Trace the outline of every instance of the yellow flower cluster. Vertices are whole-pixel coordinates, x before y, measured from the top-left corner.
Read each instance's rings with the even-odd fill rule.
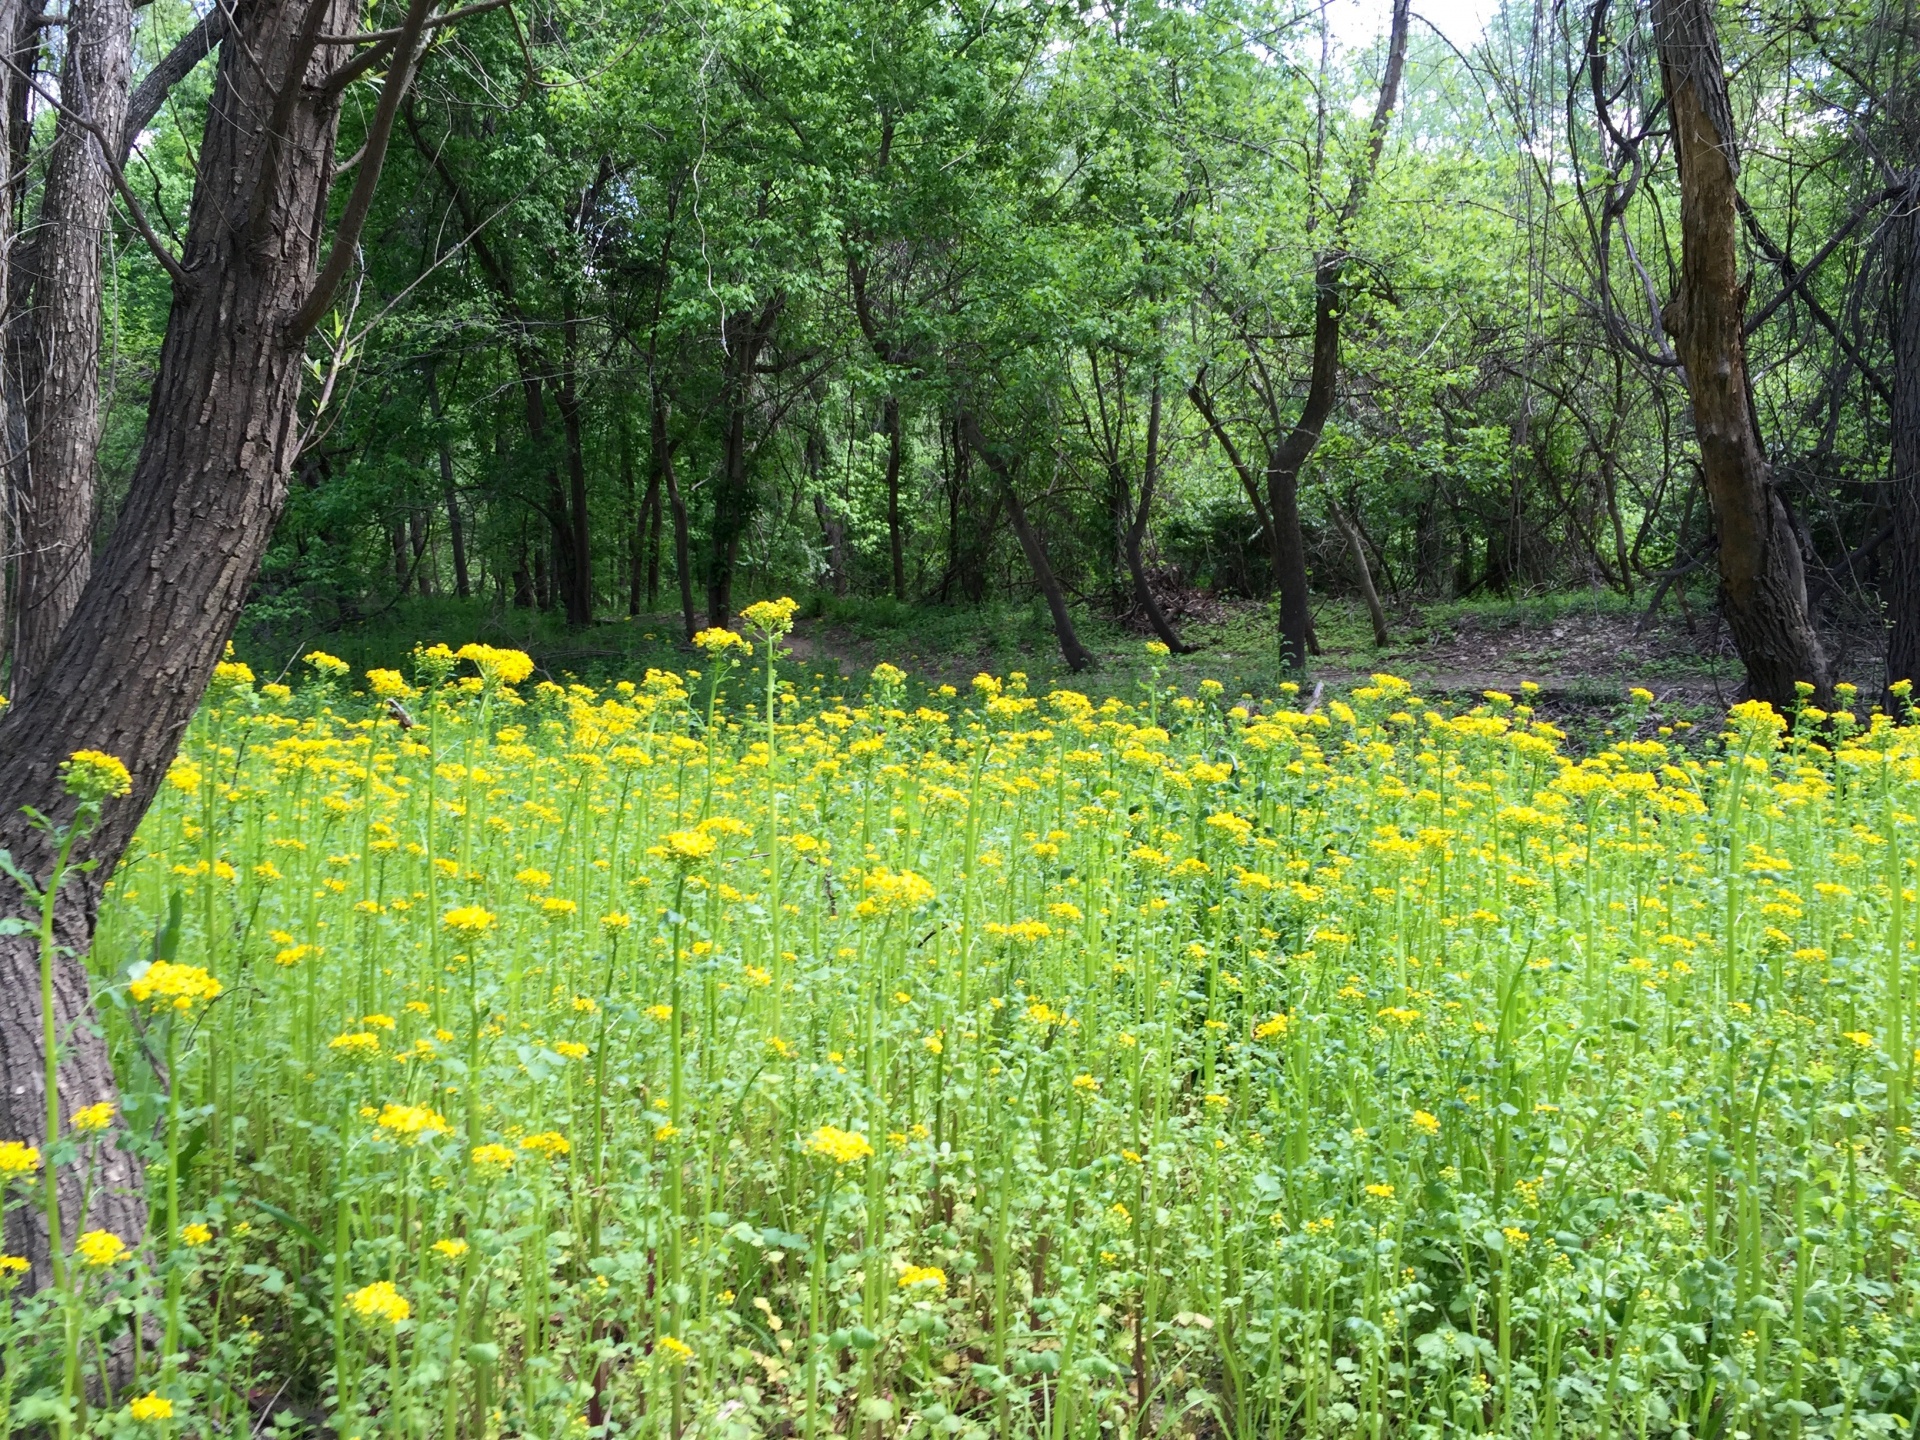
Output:
[[[349,1293],[346,1299],[348,1305],[359,1318],[370,1323],[383,1322],[389,1325],[396,1325],[408,1319],[413,1311],[409,1302],[389,1281],[377,1281]]]
[[[223,993],[224,986],[204,968],[161,960],[154,962],[129,982],[128,992],[132,999],[141,1004],[151,1003],[183,1013],[193,1010],[194,1005],[209,1002]]]
[[[837,1166],[849,1165],[874,1155],[873,1148],[864,1135],[840,1129],[830,1125],[823,1125],[816,1129],[807,1141],[807,1150],[830,1160]]]
[[[73,753],[63,766],[63,785],[68,793],[80,799],[95,802],[128,794],[132,787],[131,776],[125,764],[118,757],[96,750],[81,750]]]

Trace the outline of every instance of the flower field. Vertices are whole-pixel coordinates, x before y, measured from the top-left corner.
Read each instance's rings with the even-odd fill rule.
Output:
[[[1577,761],[1520,694],[1443,714],[1389,676],[1319,710],[1160,686],[1129,705],[982,676],[967,693],[923,690],[886,665],[845,698],[780,669],[780,606],[751,610],[748,639],[709,633],[698,669],[602,688],[538,683],[515,651],[420,649],[410,670],[359,675],[317,653],[291,691],[227,664],[102,912],[93,971],[124,1084],[124,1120],[151,1163],[152,1234],[124,1254],[73,1252],[73,1300],[13,1298],[5,1373],[16,1418],[53,1415],[139,1308],[151,1310],[134,1379],[69,1422],[119,1432],[381,1436],[1441,1436],[1828,1436],[1906,1433],[1920,1400],[1914,1071],[1920,727],[1741,706],[1717,739],[1672,734],[1637,694],[1611,748]]]

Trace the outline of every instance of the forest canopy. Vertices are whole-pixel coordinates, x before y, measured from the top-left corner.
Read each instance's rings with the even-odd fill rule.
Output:
[[[291,495],[253,590],[254,613],[350,623],[410,594],[468,595],[585,621],[665,607],[690,631],[727,622],[752,595],[802,587],[949,604],[1053,590],[1063,612],[1120,614],[1179,641],[1154,599],[1190,586],[1228,596],[1378,590],[1400,600],[1595,586],[1656,603],[1689,586],[1711,595],[1717,536],[1670,312],[1682,282],[1681,187],[1651,16],[1617,3],[1506,5],[1467,49],[1382,7],[1372,37],[1335,36],[1324,7],[1260,4],[543,4],[475,12],[431,32],[348,283],[318,332]],[[1737,160],[1739,269],[1753,426],[1820,624],[1881,625],[1897,565],[1896,371],[1913,249],[1913,15],[1898,3],[1808,8],[1765,1],[1718,14]],[[142,426],[169,292],[165,274],[122,219],[111,286],[100,526],[110,526]],[[204,68],[175,89],[136,143],[127,173],[164,232],[186,201],[206,94]],[[137,49],[157,58],[199,17],[164,0],[140,12]],[[373,70],[347,91],[339,153],[351,157],[379,89]]]

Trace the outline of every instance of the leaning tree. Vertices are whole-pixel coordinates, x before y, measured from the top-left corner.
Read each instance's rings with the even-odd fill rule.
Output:
[[[32,918],[24,887],[8,884],[0,915],[15,920],[0,937],[0,1136],[49,1147],[48,1120],[63,1128],[74,1109],[117,1095],[84,964],[104,884],[159,788],[220,658],[283,505],[300,441],[300,402],[310,336],[351,270],[401,102],[434,28],[504,2],[493,0],[436,15],[432,0],[409,0],[390,28],[368,29],[356,0],[241,0],[227,15],[198,161],[187,233],[177,257],[162,245],[118,171],[119,139],[83,118],[134,222],[172,280],[172,299],[142,447],[114,530],[30,691],[0,719],[0,844],[22,876],[42,885],[57,863],[51,836],[73,819],[77,802],[62,791],[61,765],[77,750],[117,755],[132,773],[132,793],[109,804],[72,859],[80,866],[56,898],[51,952],[18,927]],[[97,1226],[135,1242],[147,1228],[142,1175],[129,1144],[109,1144],[84,1217],[78,1171],[60,1176],[62,1235]],[[343,98],[350,84],[385,71],[358,153],[344,164],[334,155]],[[37,1285],[51,1275],[45,1216],[23,1209],[8,1217],[8,1249],[29,1256]],[[57,1082],[50,1102],[44,1080],[42,980],[50,981]],[[184,56],[161,69],[178,77],[212,42],[197,29]],[[336,203],[335,183],[351,177],[350,190]]]

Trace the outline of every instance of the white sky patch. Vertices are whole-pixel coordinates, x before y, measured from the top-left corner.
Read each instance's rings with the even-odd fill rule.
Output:
[[[1465,54],[1482,40],[1487,26],[1498,7],[1498,0],[1413,0],[1416,34],[1423,19]],[[1328,25],[1336,42],[1344,48],[1361,49],[1374,43],[1385,34],[1392,9],[1391,0],[1327,0]]]

